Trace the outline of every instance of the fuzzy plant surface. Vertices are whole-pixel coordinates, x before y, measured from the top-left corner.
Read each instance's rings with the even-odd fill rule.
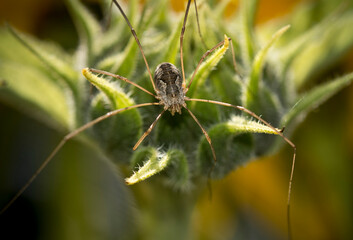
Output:
[[[195,10],[191,6],[185,33],[184,46],[184,63],[187,82],[189,81],[201,56],[209,49],[224,39],[224,33],[232,39],[237,64],[234,70],[230,45],[227,41],[210,55],[201,65],[187,94],[188,98],[199,98],[220,101],[246,107],[279,129],[285,128],[284,135],[289,136],[301,120],[311,111],[350,83],[353,78],[353,72],[316,84],[315,79],[322,78],[327,68],[337,62],[353,45],[353,12],[340,9],[330,13],[329,7],[320,10],[315,21],[310,18],[318,8],[313,3],[300,6],[291,15],[255,28],[254,24],[257,0],[243,1],[230,17],[224,18],[228,0],[210,6],[206,1],[197,1],[202,41],[198,32]],[[74,54],[70,54],[56,44],[40,40],[22,33],[10,26],[0,29],[0,77],[3,83],[0,88],[0,100],[32,116],[63,133],[68,133],[88,122],[112,110],[157,100],[139,89],[120,80],[92,72],[87,68],[95,68],[125,77],[152,92],[153,90],[141,53],[124,19],[113,5],[109,25],[101,24],[79,0],[65,0],[79,35],[79,43]],[[161,184],[174,191],[189,192],[203,186],[214,163],[210,147],[201,130],[185,109],[181,115],[165,113],[151,133],[136,151],[131,150],[135,143],[163,109],[159,105],[129,110],[96,124],[78,137],[86,142],[97,145],[110,160],[124,170],[127,183],[132,184],[152,178],[151,184],[158,188]],[[210,136],[217,158],[217,162],[211,174],[211,178],[221,178],[253,159],[275,152],[285,143],[279,136],[273,136],[276,132],[250,116],[235,109],[208,103],[188,102],[188,108],[195,114]],[[139,38],[152,72],[160,62],[171,62],[180,69],[179,40],[184,14],[171,14],[168,1],[147,1],[141,10],[137,0],[131,0],[127,4],[121,3]],[[106,13],[111,1],[102,1],[102,11]],[[166,201],[173,201],[172,197],[165,196]]]

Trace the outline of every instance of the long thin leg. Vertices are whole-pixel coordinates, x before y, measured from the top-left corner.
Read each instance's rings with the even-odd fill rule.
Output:
[[[202,126],[194,114],[185,106],[184,107],[189,113],[201,129],[208,142],[211,149],[214,161],[214,163],[210,169],[209,168],[208,175],[208,184],[209,194],[209,198],[212,199],[212,193],[211,180],[210,182],[212,172],[213,172],[215,165],[217,161],[217,160],[216,156],[215,151],[212,144],[211,139],[208,134],[207,132]]]
[[[189,10],[190,6],[191,0],[189,0],[187,4],[186,10],[185,12],[184,21],[181,32],[180,37],[180,53],[181,65],[183,80],[183,86],[185,89],[186,85],[186,82],[184,66],[183,57],[183,42],[185,31],[186,24]],[[207,47],[206,43],[205,43],[201,33],[199,21],[197,6],[196,0],[194,0],[194,3],[197,21],[199,35],[204,46],[207,48]],[[218,47],[222,45],[221,43]],[[213,49],[211,52],[215,50],[212,48]],[[209,53],[204,57],[205,58]],[[195,73],[197,70],[194,71],[194,72]],[[190,85],[191,84],[187,85],[190,86]],[[187,90],[189,88],[188,86]],[[215,49],[217,48],[216,46]],[[233,51],[234,53],[234,50]]]
[[[224,40],[220,42],[210,49],[205,52],[201,58],[193,73],[193,74],[186,89],[186,90],[185,94],[188,91],[194,78],[196,74],[199,69],[200,66],[206,57],[210,54],[215,50],[224,44]],[[231,41],[231,38],[229,38],[227,39]]]
[[[188,0],[187,7],[185,13],[183,25],[181,30],[180,39],[180,55],[181,65],[183,80],[183,82],[182,85],[184,89],[186,85],[185,73],[184,69],[183,54],[183,41],[184,37],[185,29],[186,24],[189,10],[190,6],[191,0]]]
[[[253,112],[241,106],[238,106],[227,103],[212,100],[200,99],[187,98],[184,100],[189,101],[194,101],[210,103],[216,104],[228,107],[231,107],[242,111],[250,115],[263,123],[269,127],[273,130],[280,136],[292,147],[294,152],[293,153],[292,163],[290,176],[288,189],[287,204],[287,216],[288,232],[288,236],[290,240],[291,238],[290,216],[290,204],[292,185],[294,172],[296,156],[296,145],[283,135],[282,130],[277,129],[274,127],[269,123],[257,115]]]
[[[122,9],[121,7],[116,0],[113,0],[114,4],[116,5],[123,16],[130,29],[132,34],[134,37],[142,55],[147,69],[149,74],[150,80],[155,91],[156,91],[156,89],[151,72],[150,68],[146,58],[139,40],[135,31],[131,24],[126,15]]]
[[[184,107],[189,113],[201,129],[205,137],[208,142],[212,152],[214,163],[210,169],[209,168],[208,175],[208,179],[207,183],[209,191],[209,199],[212,199],[212,191],[211,180],[211,175],[214,169],[215,165],[217,161],[217,160],[214,148],[213,147],[211,139],[208,134],[206,130],[203,127],[194,114],[185,106]]]
[[[207,50],[208,48],[205,42],[201,33],[199,21],[197,6],[196,0],[194,0],[194,4],[196,15],[197,22],[198,28],[198,32],[201,39],[201,41]]]
[[[36,178],[53,158],[57,153],[64,145],[68,140],[74,137],[83,131],[89,128],[97,123],[102,121],[110,117],[118,114],[124,111],[146,106],[156,105],[160,105],[160,103],[156,102],[152,102],[154,103],[146,103],[138,104],[131,106],[111,111],[87,123],[75,130],[66,135],[44,161],[32,176],[26,183],[16,194],[5,206],[1,209],[0,214],[4,213],[16,200],[28,187]]]
[[[150,95],[154,96],[156,99],[156,95],[155,95],[147,90],[141,86],[131,81],[126,78],[119,75],[113,74],[112,73],[101,70],[93,69],[94,68],[89,68],[89,71],[94,72],[100,74],[107,75],[121,80],[131,84],[136,87],[140,89]]]
[[[215,151],[212,144],[211,139],[208,134],[207,132],[202,126],[194,114],[185,106],[184,107],[189,113],[195,121],[198,124],[206,138],[206,139],[208,142],[210,146],[212,153],[215,164],[217,161],[217,160],[216,156]],[[211,171],[212,173],[212,170]]]
[[[145,138],[146,137],[147,137],[155,126],[158,121],[164,113],[166,110],[164,109],[157,117],[147,130],[140,138],[137,142],[133,148],[133,150],[136,150],[138,147],[142,142]]]
[[[219,47],[223,45],[224,44],[224,40],[223,40],[210,49],[204,53],[195,69],[191,78],[186,89],[186,91],[187,93],[189,89],[195,76],[197,71],[198,71],[200,66],[206,57]],[[232,59],[234,68],[236,72],[237,72],[235,56],[234,49],[233,45],[232,40],[229,36],[228,38],[229,42],[230,42],[232,54]]]

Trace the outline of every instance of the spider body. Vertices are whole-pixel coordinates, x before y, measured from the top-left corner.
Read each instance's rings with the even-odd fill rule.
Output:
[[[173,116],[177,112],[181,115],[181,109],[186,106],[185,101],[185,89],[182,84],[183,82],[181,74],[177,67],[170,63],[166,62],[159,64],[156,68],[154,75],[154,84],[155,82],[157,96],[156,97],[160,102],[160,104],[164,106],[164,110],[169,110]]]

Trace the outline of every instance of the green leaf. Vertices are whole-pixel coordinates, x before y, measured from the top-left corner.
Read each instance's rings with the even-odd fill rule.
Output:
[[[256,48],[255,43],[255,39],[253,30],[254,28],[254,24],[256,13],[258,2],[258,0],[242,0],[241,3],[240,11],[242,23],[241,29],[242,33],[241,45],[241,52],[244,63],[244,65],[250,67],[251,63],[252,62],[255,55]]]
[[[139,1],[135,0],[132,0],[128,2],[128,8],[127,6],[128,11],[127,16],[131,23],[132,24],[134,25],[137,24],[139,13]]]
[[[127,181],[133,184],[145,180],[150,177],[154,175],[163,171],[163,174],[160,175],[164,183],[175,190],[186,191],[190,189],[191,185],[191,174],[189,169],[189,165],[185,155],[183,151],[178,149],[170,149],[165,153],[153,147],[141,147],[132,155],[131,165],[134,167],[138,166],[138,172],[135,172]],[[160,160],[164,161],[168,162],[157,162]],[[158,154],[160,158],[158,161]]]
[[[85,6],[81,4],[81,2],[77,0],[65,0],[66,3],[78,30],[81,42],[87,46],[86,65],[91,65],[93,60],[94,55],[98,50],[97,42],[95,40],[97,36],[101,36],[100,28],[98,23],[91,13],[87,10]],[[85,63],[81,63],[81,65],[83,64]]]
[[[175,149],[171,149],[167,151],[167,155],[170,156],[171,160],[166,170],[166,176],[165,181],[167,185],[172,187],[175,190],[186,191],[190,190],[191,186],[191,174],[189,168],[189,164],[186,158],[185,153],[181,150]]]
[[[337,61],[341,57],[353,46],[353,40],[351,36],[353,35],[353,28],[351,27],[353,23],[353,11],[350,11],[341,16],[340,18],[327,24],[325,29],[323,29],[310,39],[308,39],[307,45],[301,49],[301,51],[293,61],[290,69],[294,74],[294,80],[297,88],[300,88],[315,76],[327,70],[327,68]]]
[[[352,82],[353,78],[353,72],[344,76],[336,78],[336,79],[328,82],[316,87],[305,94],[300,99],[288,113],[283,117],[282,122],[282,126],[289,125],[298,115],[304,115],[314,108],[318,107],[321,104],[342,89],[347,86]]]
[[[59,75],[71,89],[75,96],[77,96],[77,85],[78,75],[71,66],[69,58],[62,58],[62,54],[58,56],[54,54],[52,50],[53,50],[53,46],[43,42],[28,37],[23,34],[19,33],[11,27],[9,25],[9,29],[13,36],[18,40],[39,59],[52,71]],[[58,52],[61,50],[56,49],[54,52]]]
[[[224,18],[225,12],[229,6],[228,5],[233,1],[229,0],[223,0],[219,2],[216,6],[212,7],[212,8],[215,13],[214,13],[216,17],[217,17],[220,21],[223,16]],[[209,7],[209,5],[206,5],[206,7]]]
[[[132,73],[135,71],[137,63],[136,57],[139,50],[138,46],[132,34],[131,37],[127,45],[128,46],[125,46],[123,51],[117,54],[110,55],[110,56],[104,59],[100,62],[97,64],[97,68],[107,70],[113,73],[116,73],[120,75],[128,78],[131,77]]]
[[[295,22],[291,26],[292,31],[291,31],[282,38],[283,42],[286,38],[292,37],[288,41],[284,42],[278,51],[280,60],[283,64],[282,74],[283,78],[282,77],[282,82],[286,82],[286,75],[292,63],[296,58],[303,50],[306,46],[309,43],[318,36],[327,30],[331,25],[333,21],[337,21],[337,14],[331,15],[301,34],[297,34],[302,30],[297,28],[303,28],[303,24],[298,24],[303,21],[301,13],[298,17],[302,19],[298,20],[291,20]],[[281,42],[280,40],[278,46]]]
[[[259,133],[272,134],[276,135],[278,134],[276,131],[269,127],[257,121],[251,120],[247,118],[240,116],[233,116],[226,124],[229,130],[235,132]]]
[[[0,57],[1,61],[10,61],[15,62],[19,64],[30,65],[36,68],[41,69],[45,69],[41,60],[36,56],[14,36],[8,28],[0,28],[0,37],[1,41],[0,48]],[[68,57],[64,55],[65,56],[59,56],[63,59],[65,59]],[[54,47],[50,51],[55,52],[55,47],[51,46]],[[45,47],[50,47],[48,43],[44,43],[48,45]],[[61,52],[59,51],[55,53]]]
[[[160,0],[156,0],[154,1],[149,1],[144,4],[142,13],[141,14],[139,25],[139,29],[138,30],[142,32],[147,31],[159,25],[165,25],[169,27],[168,23],[168,19],[165,18],[166,13],[171,9],[167,8],[170,3],[169,2],[169,1]]]
[[[97,124],[93,128],[95,135],[95,137],[99,143],[102,149],[109,153],[116,162],[122,162],[127,163],[131,154],[133,145],[137,140],[141,133],[142,129],[142,119],[137,109],[131,109],[131,110],[121,113]],[[91,106],[91,115],[93,119],[98,117],[112,110],[134,105],[134,101],[118,86],[117,82],[110,82],[102,77],[100,77],[93,73],[87,68],[82,70],[84,76],[95,86],[102,92],[93,99]]]
[[[31,66],[23,65],[23,64],[11,61],[2,61],[0,64],[0,77],[6,81],[6,86],[1,88],[0,89],[0,99],[7,102],[15,107],[44,122],[51,126],[68,129],[71,125],[69,122],[69,109],[66,100],[66,96],[62,88],[60,87],[41,71]]]
[[[169,38],[165,49],[165,53],[162,59],[163,59],[163,61],[171,63],[175,65],[176,63],[176,59],[179,48],[180,29],[182,28],[183,20],[185,19],[181,18],[180,19],[178,23],[171,34]]]
[[[216,67],[219,62],[223,57],[229,47],[229,41],[227,36],[224,36],[224,42],[223,46],[215,50],[213,54],[206,59],[200,66],[197,72],[196,73],[192,83],[189,89],[188,94],[190,97],[194,96],[196,91],[199,87],[203,85],[213,68]],[[187,84],[191,79],[192,75],[190,75],[190,77],[186,80]]]
[[[145,149],[141,150],[144,151],[144,156],[146,153],[146,151],[148,151],[150,155],[148,159],[143,165],[142,167],[139,167],[138,171],[134,173],[131,177],[125,179],[126,183],[130,185],[137,183],[146,179],[162,171],[167,167],[171,160],[171,154],[164,153],[154,148],[149,148],[147,150]],[[138,156],[140,156],[141,152],[137,152]],[[136,155],[133,159],[137,159]],[[136,160],[132,161],[135,162]]]
[[[138,51],[139,53],[139,48],[134,38],[135,37],[131,37],[129,42],[122,53],[121,62],[115,62],[117,63],[113,66],[111,71],[120,75],[128,78],[131,77],[131,76],[135,69],[137,64],[136,58]]]
[[[219,101],[230,103],[234,105],[242,105],[241,97],[243,93],[244,83],[238,76],[239,75],[234,74],[234,69],[223,65],[219,67],[217,74],[212,74],[210,78],[211,78],[211,82],[214,89],[214,96],[216,96]],[[228,111],[231,112],[235,110],[231,109],[224,109],[224,111]]]
[[[87,80],[95,86],[101,91],[105,94],[113,108],[114,109],[121,108],[133,105],[134,104],[133,100],[126,95],[121,88],[120,88],[115,84],[111,83],[105,79],[96,75],[91,72],[89,68],[86,68],[82,70],[82,74],[86,77]]]
[[[275,45],[274,44],[282,35],[284,33],[288,30],[290,26],[288,25],[279,30],[273,35],[271,40],[256,54],[251,70],[248,82],[248,86],[245,95],[245,99],[244,103],[246,107],[253,110],[258,110],[253,108],[258,104],[259,85],[262,77],[263,68],[265,60],[265,58],[271,46]]]
[[[254,157],[254,138],[248,133],[255,133],[278,134],[274,130],[258,122],[239,116],[233,116],[229,121],[217,124],[210,128],[208,131],[210,137],[216,154],[217,160],[216,165],[212,172],[212,178],[221,178],[237,167],[243,165]],[[200,144],[198,150],[198,163],[200,164],[199,168],[202,175],[207,176],[215,163],[213,159],[210,146],[204,137]]]

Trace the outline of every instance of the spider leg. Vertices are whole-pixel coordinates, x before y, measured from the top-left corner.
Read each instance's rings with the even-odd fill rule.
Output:
[[[133,148],[133,150],[136,150],[138,147],[142,142],[150,133],[153,129],[158,121],[164,113],[166,110],[164,109],[157,117],[154,121],[146,131],[140,138],[137,142]]]
[[[291,238],[290,209],[290,205],[292,186],[294,172],[296,157],[296,148],[295,144],[286,137],[283,135],[283,131],[274,127],[268,122],[253,112],[248,109],[241,106],[238,106],[227,103],[211,100],[203,99],[199,99],[187,98],[184,100],[189,101],[193,101],[211,103],[234,108],[242,111],[250,115],[260,121],[273,130],[280,136],[282,137],[284,141],[288,143],[293,149],[293,153],[291,170],[290,174],[288,190],[287,201],[287,215],[288,235],[289,239]]]
[[[150,95],[154,96],[156,99],[156,95],[152,93],[138,84],[137,84],[122,76],[105,71],[91,68],[88,68],[89,71],[96,73],[110,76],[121,80],[133,85],[134,86],[145,92]]]
[[[149,65],[146,58],[140,42],[135,31],[127,17],[123,10],[116,0],[113,0],[114,4],[116,5],[123,16],[126,22],[130,29],[132,34],[136,41],[136,43],[137,43],[143,58],[150,78],[150,80],[154,90],[156,91],[156,89],[151,72]]]
[[[205,42],[201,33],[199,21],[199,19],[197,5],[196,0],[194,0],[194,4],[196,15],[198,30],[199,35],[202,43],[205,47],[207,50],[208,48]]]
[[[26,183],[15,195],[0,211],[0,215],[6,211],[30,185],[42,171],[64,145],[66,142],[80,133],[89,128],[97,123],[102,121],[110,117],[118,114],[122,112],[136,108],[147,106],[158,105],[161,103],[155,102],[152,103],[146,103],[138,104],[119,109],[114,110],[107,113],[85,124],[73,131],[64,136],[62,140],[59,143],[44,161],[36,171]]]
[[[216,156],[215,151],[212,144],[211,139],[208,134],[207,132],[200,123],[194,114],[185,106],[184,107],[189,113],[201,129],[209,144],[211,149],[214,161],[214,164],[212,168],[209,173],[209,175],[210,175],[213,169],[215,164],[217,161],[217,160]]]
[[[199,62],[195,69],[191,78],[185,91],[186,91],[185,94],[188,91],[196,74],[205,58],[215,50],[221,46],[225,43],[225,40],[223,40],[210,49],[205,52],[199,61]],[[228,39],[231,43],[231,38],[229,38]],[[235,59],[234,57],[234,61],[235,63]]]

